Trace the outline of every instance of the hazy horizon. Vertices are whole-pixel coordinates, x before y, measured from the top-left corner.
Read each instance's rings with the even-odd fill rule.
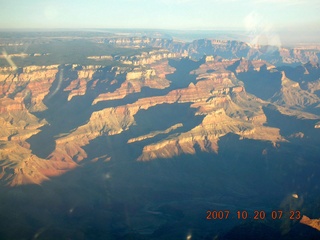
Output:
[[[77,2],[66,0],[46,0],[42,1],[38,0],[26,1],[14,0],[10,1],[1,1],[0,29],[5,30],[50,29],[158,29],[172,31],[178,30],[185,31],[218,31],[222,30],[233,31],[241,31],[248,38],[250,43],[259,43],[280,46],[284,44],[290,44],[316,42],[320,40],[320,17],[318,13],[320,8],[320,1],[312,0],[277,0],[204,0],[200,1],[190,0],[179,0],[175,1],[163,0],[148,1],[144,0],[116,0],[106,1],[98,0],[93,3],[82,0]]]
[[[245,42],[250,44],[269,45],[279,47],[294,47],[302,45],[320,46],[320,34],[309,32],[296,32],[288,30],[280,32],[272,32],[266,33],[262,32],[250,33],[246,31],[236,30],[182,30],[180,29],[176,30],[166,29],[124,28],[46,28],[12,28],[8,29],[0,28],[0,33],[17,32],[23,33],[44,32],[84,32],[94,32],[98,33],[115,34],[119,36],[135,36],[140,37],[144,36],[151,37],[171,38],[178,41],[191,42],[195,40],[202,39],[232,40]]]

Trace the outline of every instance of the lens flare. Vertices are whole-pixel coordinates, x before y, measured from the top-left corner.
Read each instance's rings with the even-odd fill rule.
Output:
[[[13,69],[14,70],[18,69],[17,68],[16,64],[14,63],[10,56],[10,54],[9,56],[5,50],[3,50],[2,53],[3,56],[7,61]]]
[[[59,80],[58,84],[56,88],[53,92],[48,98],[49,99],[53,97],[59,90],[61,86],[63,79],[63,69],[61,69],[61,71],[59,73]]]
[[[277,33],[275,32],[273,27],[271,21],[269,21],[262,15],[255,11],[253,11],[245,17],[244,22],[245,27],[247,32],[248,40],[248,41],[251,46],[257,46],[255,47],[263,46],[260,50],[264,53],[268,52],[269,53],[275,51],[276,48],[280,48],[281,46],[281,42],[279,37]]]

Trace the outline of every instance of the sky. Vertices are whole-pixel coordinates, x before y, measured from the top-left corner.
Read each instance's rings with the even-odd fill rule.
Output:
[[[133,28],[191,30],[244,30],[253,35],[257,32],[272,34],[272,32],[283,30],[304,33],[320,33],[320,0],[314,0],[90,0],[11,0],[0,0],[0,29],[51,28]]]

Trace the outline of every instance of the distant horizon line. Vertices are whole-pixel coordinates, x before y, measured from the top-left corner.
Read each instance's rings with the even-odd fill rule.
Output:
[[[36,28],[0,28],[0,33],[37,33],[35,32],[48,33],[52,32],[59,33],[65,33],[69,32],[72,33],[80,32],[84,33],[88,32],[104,33],[108,33],[116,35],[121,36],[121,33],[125,33],[128,35],[133,34],[131,35],[137,34],[137,38],[142,36],[138,34],[146,31],[146,34],[153,34],[158,33],[163,34],[168,33],[170,36],[172,33],[171,39],[178,39],[182,41],[189,42],[196,40],[205,39],[233,41],[231,40],[242,42],[252,45],[259,45],[285,47],[290,47],[307,44],[308,45],[319,45],[320,36],[313,36],[315,37],[305,35],[301,38],[301,31],[296,31],[299,33],[300,37],[294,36],[292,34],[293,32],[289,30],[285,30],[281,31],[281,41],[276,43],[258,44],[252,42],[247,38],[251,36],[249,35],[247,30],[241,29],[232,28],[202,29],[175,29],[153,28],[91,28],[40,28],[34,27]],[[216,36],[210,36],[210,34],[219,34]],[[197,34],[200,36],[191,36]],[[224,33],[227,36],[223,36]]]
[[[137,27],[135,28],[131,28],[125,27],[127,28],[117,27],[111,27],[103,28],[99,27],[81,28],[75,28],[77,27],[69,28],[60,28],[56,27],[48,28],[40,28],[34,27],[36,28],[0,28],[0,31],[31,31],[35,30],[40,31],[38,30],[45,31],[52,31],[50,30],[59,31],[64,31],[68,30],[69,31],[90,30],[124,30],[131,31],[135,30],[154,31],[179,31],[183,32],[190,31],[196,32],[213,31],[220,31],[224,32],[225,31],[229,31],[246,32],[246,30],[242,29],[231,28],[227,28],[207,29],[190,29],[160,28],[141,28]]]

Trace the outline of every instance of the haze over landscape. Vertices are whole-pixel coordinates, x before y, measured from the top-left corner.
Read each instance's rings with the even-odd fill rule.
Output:
[[[20,29],[77,28],[96,28],[155,29],[188,30],[225,30],[240,31],[252,40],[258,36],[262,36],[262,43],[271,45],[284,43],[319,42],[320,36],[319,26],[320,22],[320,17],[318,13],[320,9],[320,3],[316,0],[211,0],[174,0],[157,0],[153,1],[141,0],[112,0],[108,1],[98,0],[91,2],[83,0],[79,1],[47,0],[43,1],[37,0],[27,1],[12,0],[14,1],[1,1],[0,29]]]
[[[320,239],[320,37],[319,1],[288,0],[205,0],[201,1],[187,0],[170,1],[164,0],[74,1],[14,1],[0,1],[0,239],[188,239],[214,239],[218,240],[249,239],[305,240]]]

